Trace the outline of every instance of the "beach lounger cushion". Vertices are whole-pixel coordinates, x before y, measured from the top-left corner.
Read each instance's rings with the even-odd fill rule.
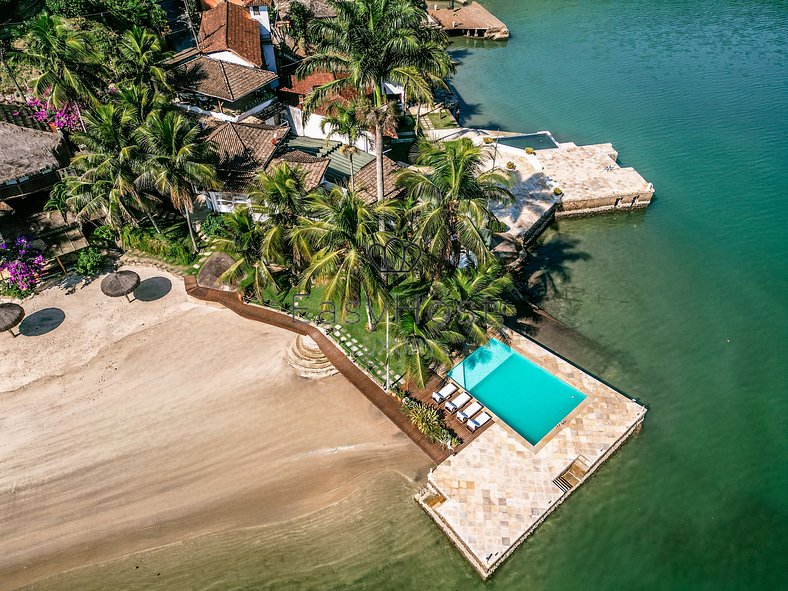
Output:
[[[482,406],[479,402],[475,401],[467,407],[461,411],[457,412],[457,418],[461,421],[466,421],[480,410],[481,410]]]
[[[433,392],[432,399],[436,402],[440,403],[447,398],[457,390],[457,386],[450,382],[445,385],[437,392]]]
[[[471,419],[467,422],[467,426],[469,430],[474,431],[488,422],[491,418],[490,414],[484,412],[479,415],[473,419]]]
[[[445,402],[445,408],[451,412],[455,412],[457,410],[469,401],[471,397],[467,392],[461,392],[453,400]]]

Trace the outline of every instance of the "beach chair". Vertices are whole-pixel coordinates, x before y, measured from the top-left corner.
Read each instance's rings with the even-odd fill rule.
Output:
[[[462,392],[452,400],[445,403],[445,408],[450,412],[454,412],[467,403],[471,399],[470,395],[466,392]]]
[[[476,430],[488,422],[492,418],[487,412],[483,412],[475,418],[467,421],[467,427],[471,432]]]
[[[463,422],[468,420],[472,416],[482,409],[482,405],[477,401],[475,401],[462,411],[457,412],[457,418]]]
[[[432,398],[436,403],[440,403],[447,399],[451,395],[457,390],[457,386],[453,383],[449,382],[442,387],[439,391],[432,393]]]

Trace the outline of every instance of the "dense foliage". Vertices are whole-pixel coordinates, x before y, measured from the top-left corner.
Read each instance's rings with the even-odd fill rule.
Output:
[[[94,247],[88,247],[80,251],[77,260],[75,268],[76,273],[85,277],[90,277],[99,273],[103,268],[103,255],[100,250]]]
[[[31,237],[22,235],[17,237],[13,242],[0,242],[0,285],[3,293],[17,297],[23,297],[31,293],[38,283],[40,275],[45,265],[44,257]]]

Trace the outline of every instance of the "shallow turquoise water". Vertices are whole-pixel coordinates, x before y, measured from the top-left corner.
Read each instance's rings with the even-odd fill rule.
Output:
[[[449,371],[449,377],[471,393],[471,395],[534,446],[578,405],[587,397],[565,382],[524,357],[496,339],[492,339],[485,346],[478,349]]]
[[[153,577],[140,588],[121,565],[100,571],[109,583],[95,588],[293,589],[434,589],[467,590],[607,589],[748,590],[786,587],[788,535],[788,436],[788,312],[788,2],[771,0],[490,0],[484,3],[512,29],[509,43],[458,42],[456,85],[466,103],[463,110],[466,124],[527,132],[548,129],[561,141],[614,143],[623,164],[635,166],[657,188],[656,199],[647,212],[565,221],[549,232],[539,252],[549,272],[547,308],[590,340],[582,345],[552,341],[553,347],[650,407],[644,427],[528,539],[484,585],[401,487],[369,495],[370,507],[336,510],[328,530],[298,524],[244,544],[223,543],[226,552],[154,553],[148,558]],[[90,588],[65,582],[61,588]]]

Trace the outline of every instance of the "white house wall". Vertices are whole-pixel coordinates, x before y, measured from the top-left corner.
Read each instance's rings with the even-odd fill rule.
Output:
[[[314,114],[309,117],[305,124],[301,109],[295,107],[289,106],[286,113],[290,125],[292,130],[296,135],[318,139],[327,139],[344,143],[348,143],[348,136],[337,134],[331,135],[331,125],[327,126],[325,134],[321,128],[321,124],[324,119],[322,115]],[[372,152],[374,148],[373,143],[365,134],[356,141],[356,147],[361,150],[368,152]]]

